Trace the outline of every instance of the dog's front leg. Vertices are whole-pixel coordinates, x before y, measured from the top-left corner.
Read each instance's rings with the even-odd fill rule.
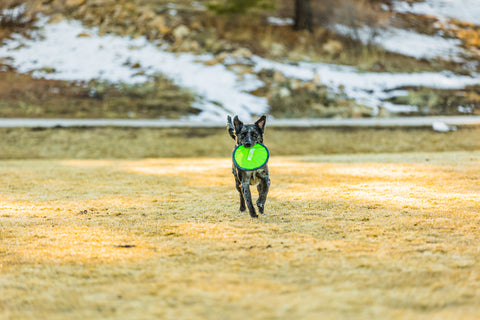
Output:
[[[250,189],[250,180],[249,178],[246,182],[245,179],[242,182],[242,186],[241,186],[244,197],[249,213],[252,218],[257,218],[258,216],[253,205]]]
[[[264,214],[264,208],[268,193],[270,184],[270,180],[267,175],[267,177],[261,179],[260,183],[258,184],[257,188],[259,195],[259,197],[257,201],[257,206],[259,210],[260,214]]]
[[[242,212],[244,212],[246,209],[245,204],[245,200],[241,185],[241,183],[239,182],[237,183],[236,181],[236,189],[238,190],[240,197],[240,206],[239,210]]]
[[[239,172],[234,168],[232,168],[232,172],[234,176],[235,180],[235,186],[236,188],[239,193],[240,199],[240,206],[239,210],[242,212],[244,212],[246,210],[245,201],[242,189],[242,186],[241,173]]]

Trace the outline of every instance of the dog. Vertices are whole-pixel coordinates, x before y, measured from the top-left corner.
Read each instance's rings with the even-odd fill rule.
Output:
[[[264,208],[270,186],[270,178],[267,164],[255,170],[251,171],[243,170],[237,167],[233,164],[232,172],[235,179],[235,185],[240,195],[240,211],[243,212],[248,208],[249,213],[252,218],[257,218],[258,216],[254,207],[250,189],[250,185],[257,185],[259,196],[256,203],[260,214],[264,214]],[[229,134],[236,142],[235,147],[242,145],[247,148],[253,147],[257,143],[263,143],[263,136],[265,131],[266,119],[266,115],[262,115],[254,124],[244,124],[236,115],[233,119],[227,115],[227,129]]]

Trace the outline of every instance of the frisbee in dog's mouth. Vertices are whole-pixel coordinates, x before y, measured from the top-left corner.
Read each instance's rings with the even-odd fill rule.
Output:
[[[237,146],[233,152],[233,161],[236,166],[241,169],[246,170],[255,170],[260,168],[265,165],[268,161],[269,157],[269,152],[266,146],[262,144],[258,143],[251,148],[247,148],[242,145]]]

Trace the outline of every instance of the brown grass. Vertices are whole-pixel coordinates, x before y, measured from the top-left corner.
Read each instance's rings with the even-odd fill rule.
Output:
[[[52,129],[0,128],[0,159],[64,159],[68,158],[91,159],[113,158],[118,159],[133,159],[167,157],[229,157],[233,148],[233,140],[226,134],[226,129],[192,128],[108,128],[58,128]],[[444,134],[435,132],[429,128],[276,128],[267,128],[265,141],[273,156],[309,155],[316,154],[347,154],[370,153],[413,152],[470,151],[480,150],[480,126],[458,128],[458,131]]]
[[[479,219],[479,178],[480,152],[451,152],[345,156],[315,156],[299,158],[272,158],[270,165],[273,184],[267,206],[267,214],[256,221],[238,211],[237,194],[233,187],[229,160],[225,158],[118,160],[48,160],[0,161],[0,269],[1,275],[0,318],[5,319],[113,319],[386,319],[478,319],[480,314]]]
[[[131,85],[125,84],[109,84],[101,81],[79,82],[40,79],[36,79],[29,75],[18,74],[14,70],[0,72],[0,117],[9,118],[155,118],[177,118],[191,114],[198,114],[199,110],[191,107],[194,97],[193,93],[185,89],[180,88],[167,79],[158,75],[154,76],[144,84]],[[2,62],[0,58],[0,66]]]

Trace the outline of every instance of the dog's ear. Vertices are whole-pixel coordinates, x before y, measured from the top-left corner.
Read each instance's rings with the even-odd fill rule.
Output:
[[[235,135],[235,131],[233,123],[231,118],[230,115],[227,115],[227,129],[229,134],[234,140],[236,139]]]
[[[235,116],[233,120],[233,122],[235,130],[236,133],[240,132],[243,126],[243,122],[239,120],[238,116]]]
[[[260,129],[262,132],[262,134],[265,130],[266,122],[266,116],[265,114],[261,116],[255,123]]]

